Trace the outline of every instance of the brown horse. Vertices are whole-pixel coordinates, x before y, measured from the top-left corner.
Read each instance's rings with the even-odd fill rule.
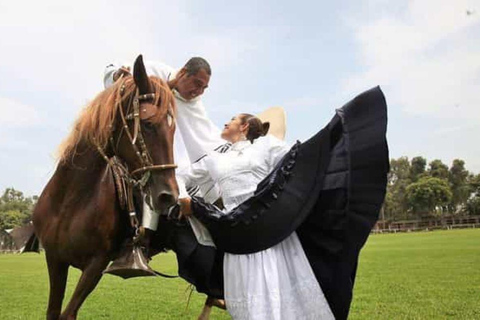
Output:
[[[173,96],[167,85],[158,78],[147,76],[141,55],[135,61],[133,77],[122,78],[111,87],[100,93],[87,107],[79,117],[70,135],[62,145],[58,166],[53,176],[41,194],[33,214],[34,229],[45,250],[50,282],[50,293],[46,319],[75,319],[82,304],[98,283],[106,266],[117,256],[122,243],[131,231],[129,224],[130,200],[133,186],[139,186],[151,206],[159,212],[164,212],[177,202],[178,190],[175,178],[173,160],[173,143],[175,106]],[[69,266],[82,270],[82,274],[70,301],[62,313],[62,306]]]

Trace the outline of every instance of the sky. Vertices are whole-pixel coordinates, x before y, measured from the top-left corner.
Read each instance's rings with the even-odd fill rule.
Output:
[[[81,110],[103,87],[103,70],[108,63],[119,61],[133,61],[140,52],[146,60],[159,60],[179,69],[191,56],[202,56],[210,62],[213,72],[209,87],[202,98],[208,114],[214,123],[221,127],[231,116],[240,112],[258,113],[271,106],[284,106],[287,116],[287,141],[306,140],[328,122],[337,108],[368,88],[380,85],[385,94],[389,111],[388,139],[391,158],[423,156],[429,160],[440,159],[449,165],[456,158],[464,159],[468,170],[480,174],[479,119],[480,115],[480,0],[453,0],[271,1],[162,1],[78,1],[74,3],[59,0],[23,1],[0,0],[0,191],[12,186],[28,195],[39,194],[54,172],[56,165],[55,151]]]

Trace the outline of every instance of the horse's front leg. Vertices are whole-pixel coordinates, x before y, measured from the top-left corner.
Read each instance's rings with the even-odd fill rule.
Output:
[[[48,252],[46,252],[46,257],[49,275],[50,285],[50,289],[48,306],[47,313],[47,320],[58,320],[61,312],[62,303],[64,296],[66,285],[68,273],[69,264],[61,263]]]
[[[77,285],[70,301],[60,318],[62,320],[75,320],[79,309],[85,300],[92,291],[95,288],[102,276],[102,273],[108,264],[109,260],[105,257],[106,255],[102,257],[95,257],[85,269],[84,269]]]

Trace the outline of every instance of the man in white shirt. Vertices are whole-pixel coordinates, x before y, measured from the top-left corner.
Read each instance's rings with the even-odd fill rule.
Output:
[[[211,74],[211,68],[207,61],[200,57],[192,57],[181,69],[177,70],[161,62],[146,61],[145,66],[147,74],[156,76],[167,82],[174,94],[177,106],[177,112],[176,117],[177,129],[175,133],[174,154],[179,170],[198,160],[210,151],[216,150],[220,152],[224,149],[225,141],[220,138],[220,130],[209,120],[200,97],[208,86]],[[151,233],[157,229],[158,221],[158,213],[153,212],[148,205],[144,202],[142,225],[145,229],[144,243],[147,247]],[[106,67],[104,74],[104,84],[106,88],[110,86],[122,76],[130,75],[130,67],[125,64],[111,64]],[[210,202],[217,200],[218,196],[217,188],[213,185],[199,186],[205,199]]]
[[[177,106],[177,115],[176,120],[178,129],[175,136],[175,147],[177,161],[181,158],[184,153],[185,148],[192,164],[208,152],[225,143],[220,137],[220,130],[208,119],[205,109],[201,100],[201,96],[208,87],[211,74],[211,70],[210,66],[206,60],[200,57],[193,57],[181,69],[177,70],[161,62],[146,61],[145,66],[148,74],[158,77],[167,82],[174,94]],[[111,64],[105,68],[104,83],[105,87],[111,86],[121,75],[128,74],[130,69],[128,66]],[[185,147],[183,148],[176,148],[178,146]]]

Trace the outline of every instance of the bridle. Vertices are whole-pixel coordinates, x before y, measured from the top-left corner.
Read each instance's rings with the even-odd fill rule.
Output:
[[[175,164],[154,164],[151,156],[144,139],[140,125],[141,119],[140,112],[141,114],[140,105],[141,101],[155,100],[156,93],[139,94],[138,87],[135,93],[130,99],[128,106],[133,105],[133,111],[126,116],[123,109],[121,97],[125,89],[125,85],[122,84],[116,101],[122,123],[122,129],[116,142],[119,142],[123,131],[127,136],[134,151],[140,162],[140,167],[130,172],[126,165],[124,165],[122,160],[115,154],[116,147],[113,136],[113,129],[110,135],[109,142],[114,154],[110,157],[106,154],[105,149],[96,144],[97,150],[107,163],[107,165],[112,171],[118,192],[118,195],[121,206],[128,209],[132,226],[138,228],[138,221],[135,214],[135,210],[133,202],[133,188],[136,187],[143,190],[149,179],[152,171],[158,171],[173,170],[179,167]],[[133,120],[133,136],[131,133],[127,120]],[[167,115],[173,117],[169,108]]]
[[[149,93],[140,95],[137,88],[134,98],[133,96],[133,112],[125,116],[122,106],[119,106],[123,128],[126,134],[129,139],[133,149],[140,161],[141,167],[136,169],[131,172],[132,177],[142,172],[144,177],[147,174],[152,171],[159,171],[171,169],[175,169],[179,166],[175,164],[154,164],[146,145],[142,133],[140,123],[140,101],[155,100],[155,93]],[[131,134],[128,125],[127,120],[134,119],[134,124],[133,137]],[[123,85],[120,91],[122,93],[124,89]],[[137,140],[139,144],[140,150],[137,145]]]

